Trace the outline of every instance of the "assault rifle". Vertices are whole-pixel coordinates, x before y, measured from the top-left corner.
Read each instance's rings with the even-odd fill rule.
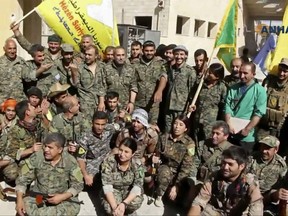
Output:
[[[36,202],[37,207],[40,208],[44,206],[44,204],[48,204],[47,199],[52,197],[47,194],[41,193],[39,192],[29,191],[28,194],[30,197],[34,197]],[[78,204],[84,204],[84,202],[82,201],[76,201],[69,198],[70,199],[65,200],[65,201]]]

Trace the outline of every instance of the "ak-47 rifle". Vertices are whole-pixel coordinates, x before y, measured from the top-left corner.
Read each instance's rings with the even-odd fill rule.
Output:
[[[153,197],[155,196],[157,180],[157,174],[158,168],[160,164],[160,160],[158,163],[153,163],[152,158],[154,156],[151,156],[149,162],[152,164],[147,168],[147,172],[152,178],[151,182],[149,182],[148,188],[151,189],[152,193],[151,195],[152,199],[149,199],[148,197],[147,204],[149,205],[153,203]],[[158,137],[158,141],[154,154],[156,157],[160,157],[161,153],[162,152],[163,152],[168,139],[169,134],[165,134],[165,144],[163,145],[161,136],[159,134]]]
[[[42,142],[42,136],[43,132],[42,128],[40,128],[37,130],[36,137],[36,142]]]
[[[43,207],[46,202],[47,204],[47,199],[52,197],[47,194],[42,193],[38,192],[30,191],[28,193],[30,197],[35,197],[36,204],[38,208]],[[84,202],[83,201],[79,201],[73,200],[69,198],[70,199],[65,200],[65,201],[78,204],[84,204]]]

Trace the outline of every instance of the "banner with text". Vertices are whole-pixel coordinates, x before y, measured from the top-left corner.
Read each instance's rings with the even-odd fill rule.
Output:
[[[36,9],[37,12],[50,28],[62,38],[64,42],[73,45],[75,49],[79,51],[79,45],[82,35],[88,34],[92,36],[95,44],[102,53],[108,45],[119,46],[119,41],[117,25],[113,13],[113,9],[112,0],[44,0]]]

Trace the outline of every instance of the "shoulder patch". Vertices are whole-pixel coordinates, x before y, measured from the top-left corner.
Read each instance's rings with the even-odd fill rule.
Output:
[[[194,145],[191,144],[187,146],[187,151],[190,156],[194,156],[195,154],[195,145]]]
[[[79,182],[83,181],[83,176],[79,167],[78,167],[74,169],[72,174],[77,180]]]
[[[78,150],[78,156],[80,156],[84,155],[87,151],[86,149],[81,146],[80,146]]]

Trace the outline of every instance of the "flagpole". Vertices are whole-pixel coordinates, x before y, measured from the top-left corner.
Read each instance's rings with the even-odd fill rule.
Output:
[[[208,67],[205,72],[204,72],[202,76],[199,84],[197,88],[196,92],[190,105],[189,104],[189,108],[190,106],[194,106],[197,100],[203,85],[204,81],[205,78],[208,71]],[[214,53],[215,49],[215,47],[214,47],[211,54],[209,59],[208,60],[207,66],[209,67],[210,63]],[[187,115],[188,118],[190,118],[192,112],[188,112]]]
[[[115,33],[115,20],[114,11],[114,7],[113,0],[111,0],[112,8],[113,23],[112,34],[112,46],[114,46],[114,41],[115,35],[114,31]]]
[[[27,17],[31,14],[36,11],[36,7],[34,8],[29,12],[22,17],[22,18],[15,22],[13,26],[17,25],[21,22]]]

